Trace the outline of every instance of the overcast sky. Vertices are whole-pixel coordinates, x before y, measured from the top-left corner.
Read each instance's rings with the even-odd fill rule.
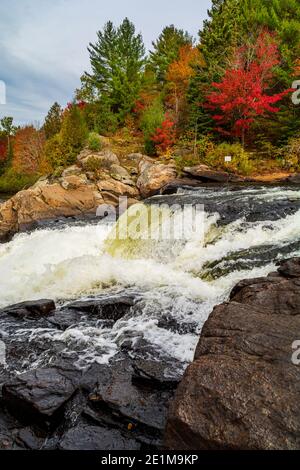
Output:
[[[13,116],[18,124],[41,122],[53,102],[57,101],[63,106],[72,99],[74,90],[79,86],[82,73],[89,68],[88,43],[95,41],[97,31],[102,28],[106,21],[112,20],[118,25],[126,15],[134,22],[138,31],[142,32],[146,46],[150,49],[152,40],[157,38],[164,26],[172,24],[189,31],[196,37],[211,4],[211,0],[40,0],[0,0],[0,79],[6,83],[7,105],[0,104],[0,117],[7,115]],[[0,102],[1,100],[1,82],[0,84]]]

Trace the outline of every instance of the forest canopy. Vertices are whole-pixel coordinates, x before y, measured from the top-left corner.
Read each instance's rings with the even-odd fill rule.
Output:
[[[108,21],[98,32],[96,43],[89,43],[90,70],[82,73],[81,87],[74,92],[74,100],[64,109],[56,102],[51,107],[42,126],[38,129],[31,125],[20,128],[15,127],[11,117],[2,118],[0,128],[0,186],[8,175],[32,177],[51,172],[55,173],[74,163],[77,155],[86,146],[100,149],[100,137],[122,135],[142,146],[145,153],[158,158],[169,158],[176,154],[176,161],[181,167],[190,162],[203,162],[217,168],[224,167],[224,153],[234,156],[233,172],[250,173],[258,163],[296,171],[300,169],[300,106],[296,106],[291,99],[292,84],[300,80],[300,9],[298,0],[213,0],[211,9],[197,39],[174,25],[167,25],[153,42],[151,51],[146,51],[142,35],[127,17],[119,26]]]

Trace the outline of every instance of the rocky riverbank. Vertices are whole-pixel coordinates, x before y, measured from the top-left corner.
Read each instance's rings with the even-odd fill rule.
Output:
[[[283,262],[277,271],[264,278],[242,281],[232,291],[230,301],[216,307],[204,326],[193,363],[188,368],[179,387],[170,408],[165,438],[165,444],[168,449],[183,450],[200,450],[204,449],[217,450],[241,449],[246,450],[295,450],[300,448],[300,366],[293,363],[292,359],[294,342],[300,339],[300,258]]]
[[[119,206],[119,196],[126,196],[130,205],[156,194],[166,194],[176,192],[179,187],[186,186],[196,187],[206,183],[241,183],[253,181],[259,181],[244,178],[224,172],[214,170],[204,165],[200,165],[184,169],[183,174],[179,175],[174,161],[165,162],[137,153],[128,155],[120,161],[117,155],[107,148],[103,151],[96,153],[84,149],[79,156],[75,165],[65,169],[60,177],[43,177],[32,187],[17,194],[0,205],[0,241],[6,241],[16,232],[34,228],[42,221],[96,214],[97,208],[101,205]],[[299,183],[299,176],[289,178],[285,178],[279,182]]]
[[[5,337],[6,348],[0,367],[0,449],[123,450],[157,450],[165,447],[172,450],[233,449],[298,449],[300,444],[299,366],[292,363],[293,344],[300,336],[300,258],[282,262],[278,270],[265,278],[242,281],[232,290],[230,301],[216,307],[204,326],[193,363],[189,366],[183,378],[174,358],[160,356],[154,361],[152,347],[144,338],[134,342],[124,342],[120,351],[109,363],[92,362],[89,367],[80,366],[76,361],[76,353],[72,356],[64,355],[59,342],[48,341],[47,336],[33,335],[29,342],[21,336],[14,337],[18,329],[44,332],[49,327],[67,335],[71,326],[87,321],[98,328],[110,328],[136,306],[139,300],[138,292],[95,297],[89,300],[73,302],[61,307],[49,300],[22,303],[0,310],[0,321],[10,325],[12,335]],[[180,332],[184,325],[162,316],[160,327]],[[37,357],[35,366],[20,374],[33,357]]]
[[[150,450],[161,448],[169,402],[180,379],[173,360],[160,358],[159,362],[148,359],[151,352],[151,345],[142,340],[134,345],[123,345],[122,351],[108,364],[93,363],[90,367],[79,367],[74,358],[61,359],[59,345],[37,337],[28,344],[26,341],[11,341],[6,337],[5,367],[0,365],[0,383],[1,387],[0,410],[0,449],[22,449],[101,450],[109,449],[128,450]],[[18,327],[37,329],[56,328],[58,332],[64,332],[73,325],[89,320],[91,328],[94,323],[99,328],[110,328],[117,321],[126,316],[137,300],[136,295],[128,295],[116,294],[109,297],[98,298],[69,304],[62,308],[56,307],[53,301],[47,300],[23,303],[0,310],[0,321],[10,322],[12,329],[15,333]],[[43,367],[39,366],[21,374],[15,374],[15,370],[26,368],[26,362],[33,354],[41,357],[50,348],[49,364]],[[165,321],[165,327],[175,327],[162,318],[161,322]]]

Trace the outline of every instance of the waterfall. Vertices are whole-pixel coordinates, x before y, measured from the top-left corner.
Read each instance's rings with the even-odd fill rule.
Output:
[[[50,298],[61,304],[74,299],[83,299],[101,295],[109,295],[113,292],[134,292],[138,300],[130,315],[117,322],[112,329],[97,328],[86,323],[75,325],[63,333],[50,328],[46,331],[19,329],[14,335],[28,335],[29,339],[36,335],[60,342],[69,350],[81,351],[81,361],[106,361],[117,352],[125,341],[136,341],[141,338],[153,345],[160,354],[167,354],[184,364],[192,360],[199,333],[213,307],[227,298],[232,287],[241,279],[263,276],[274,270],[277,261],[285,257],[300,255],[300,191],[295,188],[243,188],[233,191],[226,189],[203,189],[195,191],[182,191],[177,195],[152,199],[145,204],[133,205],[115,224],[102,221],[96,224],[77,225],[71,224],[58,228],[51,227],[17,235],[8,243],[0,245],[0,307],[27,300]],[[194,227],[185,227],[184,236],[178,236],[177,230],[182,230],[180,206],[192,202],[204,205],[204,211]],[[184,327],[181,333],[161,326],[161,318],[169,319]],[[172,237],[158,236],[171,229]],[[172,203],[175,207],[167,208],[166,202]],[[153,237],[148,237],[149,229]]]

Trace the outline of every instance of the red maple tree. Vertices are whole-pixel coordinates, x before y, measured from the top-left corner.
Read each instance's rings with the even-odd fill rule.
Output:
[[[217,124],[217,131],[224,134],[241,137],[244,143],[245,132],[250,129],[256,118],[265,116],[269,113],[275,113],[279,111],[279,108],[274,106],[278,102],[292,90],[286,90],[280,93],[272,94],[268,93],[274,77],[274,69],[280,62],[280,56],[278,47],[275,36],[266,30],[259,34],[255,44],[244,46],[238,49],[235,54],[230,68],[226,70],[223,78],[220,83],[212,83],[212,87],[216,89],[208,94],[206,107],[217,112],[213,117]]]
[[[166,113],[165,118],[160,127],[157,128],[151,139],[155,145],[157,151],[161,152],[165,152],[174,145],[176,139],[175,122],[171,120],[169,116]]]

